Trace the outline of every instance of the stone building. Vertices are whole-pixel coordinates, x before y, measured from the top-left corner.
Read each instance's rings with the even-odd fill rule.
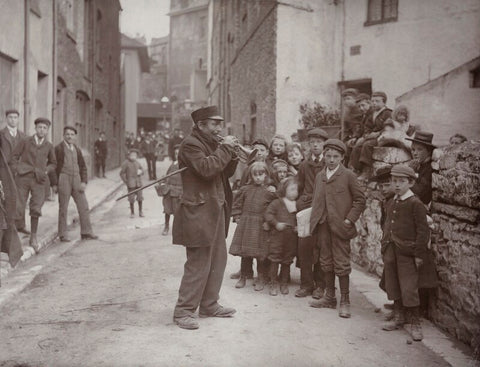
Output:
[[[206,86],[207,80],[208,0],[170,0],[170,31],[168,45],[168,87],[173,110],[173,123],[181,127],[188,133],[192,124],[188,112],[195,106],[205,105],[208,99]]]
[[[93,173],[93,165],[90,153],[93,149],[93,143],[100,131],[105,131],[109,140],[109,158],[106,165],[111,168],[120,164],[123,135],[120,118],[119,65],[120,52],[118,24],[120,5],[119,0],[65,0],[61,1],[47,0],[33,0],[23,1],[7,0],[2,2],[2,10],[0,14],[0,78],[1,82],[0,103],[0,111],[3,121],[5,109],[16,108],[20,111],[21,121],[20,128],[30,135],[33,131],[35,118],[41,116],[49,118],[52,122],[49,139],[55,144],[61,141],[65,124],[76,126],[78,130],[78,144],[83,149],[89,165],[89,174]]]
[[[123,157],[123,143],[124,130],[120,112],[120,48],[119,15],[121,8],[118,0],[65,0],[57,3],[56,44],[57,42],[56,57],[57,70],[56,77],[56,94],[53,119],[53,134],[54,142],[61,141],[64,125],[74,125],[78,131],[77,142],[86,154],[90,166],[89,173],[93,173],[93,144],[101,131],[105,131],[108,141],[109,155],[107,161],[107,169],[119,166]]]
[[[474,80],[478,79],[478,68],[468,69],[468,63],[479,56],[480,42],[480,29],[478,25],[479,2],[475,0],[456,1],[452,0],[427,1],[405,0],[340,0],[336,1],[318,0],[253,1],[241,0],[212,0],[209,4],[209,68],[208,73],[209,101],[221,106],[222,113],[231,121],[231,130],[248,140],[255,135],[270,137],[274,131],[288,135],[298,128],[300,103],[317,101],[338,108],[342,89],[352,87],[365,91],[384,90],[389,97],[388,105],[394,108],[396,97],[401,102],[406,94],[416,89],[417,100],[424,98],[424,103],[408,103],[407,107],[412,108],[412,122],[435,132],[436,142],[443,143],[456,131],[447,120],[438,125],[439,114],[428,114],[429,110],[439,110],[438,102],[428,98],[430,90],[418,88],[465,65],[465,74]],[[454,105],[459,102],[454,99],[441,101],[443,109],[454,108],[458,113],[458,120],[466,123],[469,128],[478,123],[480,116],[471,116],[472,112]],[[467,93],[478,100],[479,90],[475,83],[465,82],[456,89],[457,93]],[[439,83],[437,93],[448,90],[448,85]],[[477,127],[470,136],[480,137]]]

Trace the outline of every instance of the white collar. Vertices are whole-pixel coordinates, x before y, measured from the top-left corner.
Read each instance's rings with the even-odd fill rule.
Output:
[[[13,137],[17,137],[16,136],[18,132],[18,128],[16,127],[13,128],[7,125],[7,127],[9,131],[9,132]]]
[[[35,141],[36,141],[37,145],[41,145],[45,139],[45,138],[40,139],[35,133],[34,137]]]
[[[396,195],[395,196],[395,200],[398,200],[403,201],[415,195],[414,194],[410,189],[407,192],[400,196]]]
[[[340,164],[338,164],[337,167],[332,170],[329,169],[327,165],[326,170],[326,171],[331,174],[334,175],[332,174],[336,173],[340,166]]]
[[[68,142],[64,140],[64,142],[68,149],[73,150],[73,144],[69,144]]]
[[[316,157],[313,153],[311,157],[312,161],[315,161],[316,158],[318,158],[319,163],[323,158],[323,152],[321,153],[320,154],[318,157]]]
[[[383,107],[379,110],[373,113],[373,118],[376,119],[376,118],[382,111],[386,109],[386,106]]]

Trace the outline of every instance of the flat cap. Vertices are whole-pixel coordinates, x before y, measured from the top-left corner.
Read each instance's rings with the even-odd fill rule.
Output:
[[[380,91],[376,91],[372,93],[372,97],[382,97],[384,100],[385,101],[387,100],[387,96],[385,92]]]
[[[9,109],[5,111],[5,116],[8,116],[10,114],[15,114],[20,115],[18,111],[19,110],[13,109]]]
[[[371,177],[370,181],[374,181],[381,182],[387,181],[390,178],[391,174],[391,166],[386,166],[378,169],[375,176]]]
[[[265,139],[261,138],[259,138],[257,139],[251,144],[252,146],[257,145],[262,145],[266,147],[268,151],[269,147],[269,146]]]
[[[224,119],[219,114],[217,106],[208,106],[196,110],[191,113],[191,116],[195,124],[201,121],[208,119],[223,121]]]
[[[346,146],[341,140],[337,139],[329,139],[325,142],[324,146],[324,150],[329,149],[329,148],[332,149],[336,150],[343,154],[345,154],[347,150]]]
[[[404,138],[407,140],[425,145],[432,148],[436,148],[436,146],[432,144],[433,138],[434,135],[432,133],[420,131],[416,131],[414,137],[415,138]]]
[[[363,100],[369,100],[369,102],[371,98],[368,94],[364,93],[361,93],[356,96],[356,101],[357,103]]]
[[[358,93],[358,90],[354,88],[348,88],[343,91],[342,90],[341,96],[343,97],[350,96],[357,97]]]
[[[416,174],[414,170],[410,167],[404,164],[400,164],[393,166],[391,170],[391,176],[400,177],[405,177],[409,178],[416,179]]]
[[[287,167],[288,167],[288,163],[285,160],[281,159],[277,159],[272,162],[272,167],[279,166],[283,166],[283,165]]]
[[[78,134],[78,132],[76,128],[70,125],[65,125],[67,126],[64,126],[63,130],[64,134],[66,130],[70,130],[75,132],[75,134]]]
[[[46,124],[47,126],[51,126],[51,121],[49,119],[42,117],[35,119],[34,124],[36,125],[40,123]]]
[[[128,154],[132,153],[133,152],[139,154],[139,150],[135,148],[131,148],[130,150],[129,148]]]
[[[307,132],[307,136],[308,138],[313,137],[320,138],[325,140],[329,139],[329,136],[327,132],[320,128],[313,128]]]

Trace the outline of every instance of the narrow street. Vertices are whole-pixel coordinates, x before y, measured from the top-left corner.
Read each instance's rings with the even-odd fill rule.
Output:
[[[152,188],[145,191],[145,218],[129,219],[128,201],[107,202],[93,214],[94,227],[101,240],[77,243],[39,273],[29,287],[2,308],[0,355],[0,366],[272,366],[447,366],[446,362],[420,343],[406,344],[407,333],[403,331],[385,332],[381,330],[382,314],[374,312],[374,307],[354,288],[352,294],[352,319],[340,319],[334,309],[320,310],[307,307],[308,300],[295,298],[293,294],[299,283],[299,270],[293,270],[289,296],[270,297],[266,291],[256,293],[250,283],[241,291],[234,288],[235,280],[229,279],[229,274],[239,268],[239,258],[229,257],[220,303],[237,308],[237,313],[233,319],[200,319],[200,329],[195,331],[182,330],[172,323],[172,314],[182,273],[185,255],[183,247],[171,245],[171,236],[161,236],[163,221],[161,200]],[[57,245],[41,256],[45,257],[64,245]],[[69,237],[75,238],[79,231],[76,226]]]

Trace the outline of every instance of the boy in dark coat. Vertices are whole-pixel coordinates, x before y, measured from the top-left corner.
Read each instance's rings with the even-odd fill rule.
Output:
[[[156,180],[156,166],[157,152],[156,154],[157,141],[153,137],[152,133],[149,131],[144,141],[140,145],[140,149],[142,154],[146,160],[148,170],[149,180]]]
[[[307,132],[310,155],[300,165],[297,175],[299,197],[296,202],[298,212],[311,207],[314,189],[315,177],[325,166],[323,158],[323,147],[324,143],[328,138],[328,134],[323,130],[319,128],[315,128]],[[315,247],[316,239],[316,234],[310,236],[298,239],[298,252],[297,256],[300,267],[301,277],[301,286],[295,293],[295,297],[305,297],[312,294],[313,297],[318,299],[323,296],[325,286],[323,276],[318,259],[318,252]]]
[[[128,193],[136,189],[142,187],[142,180],[143,170],[140,164],[137,160],[138,150],[134,149],[130,149],[128,156],[128,159],[123,162],[121,168],[120,172],[120,176],[122,180],[127,186]],[[130,205],[130,217],[133,218],[134,216],[134,207],[135,199],[137,200],[139,209],[139,216],[142,217],[144,216],[142,208],[143,200],[143,194],[141,190],[136,193],[134,193],[128,196],[128,198]]]
[[[31,231],[29,244],[38,252],[39,248],[37,237],[38,224],[41,214],[41,210],[45,200],[45,183],[48,177],[48,173],[54,171],[56,167],[56,159],[53,145],[47,141],[47,135],[51,122],[45,118],[37,118],[34,123],[36,132],[33,136],[21,141],[16,147],[13,152],[10,164],[13,172],[16,178],[18,196],[17,215],[16,224],[20,231],[25,227],[25,208],[29,194],[31,195],[30,202]]]
[[[310,302],[310,307],[325,308],[336,308],[337,302],[335,294],[335,274],[339,277],[341,297],[339,311],[339,317],[350,318],[349,281],[349,276],[351,272],[350,255],[350,239],[354,238],[357,234],[355,223],[365,208],[366,202],[365,196],[353,172],[345,168],[342,164],[346,151],[345,143],[337,139],[330,139],[325,142],[324,155],[326,167],[316,177],[310,224],[311,232],[318,232],[318,239],[317,243],[320,247],[320,263],[325,274],[326,293],[321,299]]]
[[[106,160],[108,152],[108,144],[104,132],[101,132],[99,138],[94,143],[94,153],[96,169],[98,177],[106,178],[105,174]]]
[[[423,339],[419,315],[420,298],[419,293],[419,270],[423,265],[427,255],[427,246],[430,234],[426,216],[426,208],[411,190],[416,177],[413,169],[405,165],[396,165],[391,169],[392,183],[396,195],[387,203],[386,218],[382,243],[382,248],[385,276],[385,282],[388,298],[394,301],[394,320],[384,325],[383,329],[389,331],[401,327],[405,321],[404,308],[409,311],[411,318],[411,333],[413,340],[418,341]]]

